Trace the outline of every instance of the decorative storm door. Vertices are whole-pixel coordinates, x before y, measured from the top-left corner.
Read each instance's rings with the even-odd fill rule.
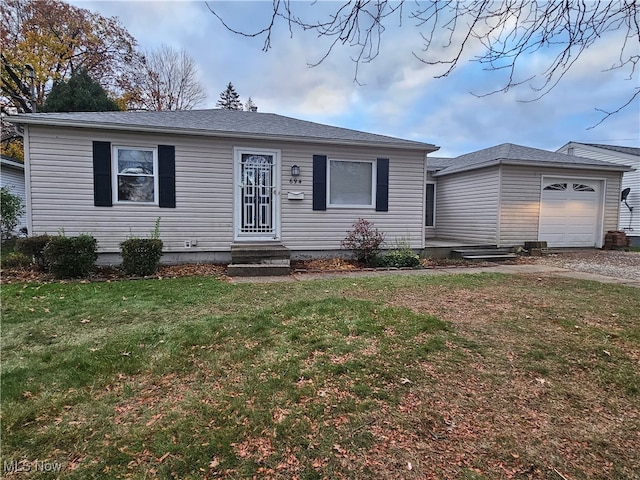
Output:
[[[278,239],[279,235],[277,189],[277,152],[248,152],[238,151],[236,155],[236,172],[238,183],[238,190],[236,196],[236,238],[250,240],[254,239],[271,240]]]

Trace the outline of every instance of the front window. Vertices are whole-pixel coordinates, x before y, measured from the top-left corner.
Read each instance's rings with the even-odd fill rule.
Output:
[[[330,160],[329,163],[328,197],[330,206],[341,207],[374,207],[375,191],[375,174],[374,161],[356,161]]]
[[[114,193],[116,202],[157,203],[157,157],[156,150],[151,148],[119,147],[115,147],[114,164],[115,172]]]

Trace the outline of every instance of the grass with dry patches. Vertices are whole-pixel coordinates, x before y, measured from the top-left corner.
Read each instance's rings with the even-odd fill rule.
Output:
[[[640,469],[640,326],[638,289],[564,279],[479,274],[438,277],[383,277],[266,285],[230,284],[210,278],[2,286],[2,465],[8,478],[48,478],[45,471],[11,472],[11,465],[35,466],[35,460],[61,465],[60,478],[431,478],[611,478],[632,479]]]

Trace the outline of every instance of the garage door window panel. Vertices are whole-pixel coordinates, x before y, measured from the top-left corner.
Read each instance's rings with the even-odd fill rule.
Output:
[[[554,183],[556,184],[552,184],[545,187],[544,190],[549,191],[566,191],[567,189],[567,184],[565,183]]]
[[[573,190],[577,192],[595,192],[594,188],[588,185],[582,184],[573,184]]]

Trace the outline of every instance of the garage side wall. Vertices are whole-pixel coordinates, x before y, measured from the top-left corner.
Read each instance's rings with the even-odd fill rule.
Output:
[[[500,186],[499,167],[493,167],[437,177],[436,222],[436,238],[460,240],[471,243],[486,244],[495,244],[497,239],[498,221],[498,202]]]
[[[499,244],[505,246],[520,245],[527,241],[538,241],[538,234],[542,181],[543,176],[595,179],[604,180],[604,204],[602,216],[602,222],[603,230],[600,241],[603,241],[605,232],[617,229],[619,202],[619,195],[622,173],[601,171],[557,168],[540,168],[509,166],[502,166]]]

